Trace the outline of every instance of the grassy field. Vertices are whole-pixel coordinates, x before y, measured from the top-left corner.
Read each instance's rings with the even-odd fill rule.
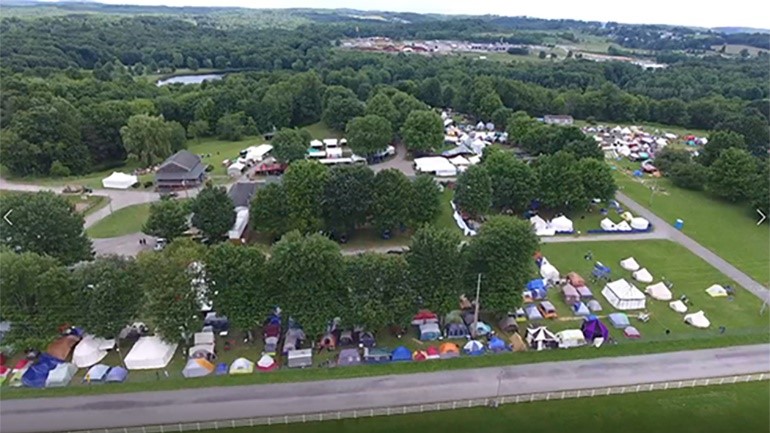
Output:
[[[140,166],[134,161],[128,161],[125,165],[95,172],[80,176],[56,177],[18,177],[11,175],[4,169],[0,170],[0,175],[4,178],[12,182],[41,185],[44,186],[64,186],[68,185],[77,186],[85,186],[94,189],[103,189],[101,180],[116,171],[120,172],[131,173]],[[154,179],[152,174],[140,175],[138,180],[143,183]]]
[[[145,203],[122,208],[112,213],[95,224],[86,230],[87,235],[92,238],[108,238],[126,235],[132,233],[140,232],[149,215],[150,203]]]
[[[758,215],[746,204],[725,202],[701,192],[687,190],[676,187],[667,179],[644,178],[640,180],[632,177],[623,170],[616,170],[615,174],[620,190],[671,224],[681,218],[684,222],[683,232],[714,252],[721,257],[766,286],[770,284],[770,227],[766,224],[757,226]],[[650,193],[653,186],[657,189],[655,195]]]
[[[654,133],[657,129],[662,133],[672,133],[679,136],[694,135],[698,137],[706,137],[709,135],[709,131],[678,126],[668,125],[651,122],[640,123],[616,122],[608,122],[598,121],[595,123],[607,126],[615,126],[617,125],[622,127],[629,126],[634,126],[643,127],[644,131],[651,133]],[[574,126],[581,127],[581,128],[589,125],[585,120],[575,119]]]
[[[687,433],[766,432],[770,427],[770,386],[764,381],[730,385],[640,393],[569,400],[513,404],[501,406],[497,409],[481,408],[434,412],[419,414],[283,425],[265,426],[225,430],[234,433],[242,432],[301,433],[391,432],[412,433],[472,430],[482,432],[502,432],[517,431],[531,433],[561,432],[586,433],[621,431],[625,433],[670,432]]]
[[[742,50],[747,49],[751,56],[757,56],[760,51],[767,51],[756,47],[746,45],[730,44],[726,44],[725,54],[735,55],[739,55]],[[721,51],[722,45],[715,45],[710,48],[714,51],[717,52]]]

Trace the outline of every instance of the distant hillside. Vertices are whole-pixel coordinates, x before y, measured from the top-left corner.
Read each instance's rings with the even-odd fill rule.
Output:
[[[711,30],[718,32],[726,34],[747,33],[757,33],[770,34],[770,29],[766,29],[746,27],[716,27]]]

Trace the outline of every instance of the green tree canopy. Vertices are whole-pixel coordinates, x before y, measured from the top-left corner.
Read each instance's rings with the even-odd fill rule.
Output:
[[[358,255],[345,257],[345,265],[346,287],[348,293],[347,304],[347,310],[343,321],[351,326],[360,325],[369,330],[379,330],[389,325],[403,323],[408,320],[415,310],[415,297],[409,286],[409,276],[407,263],[402,256],[371,253],[366,253]]]
[[[579,170],[575,156],[567,152],[560,151],[552,155],[541,156],[535,169],[539,184],[539,199],[546,206],[553,209],[569,209],[581,206],[585,203],[586,197],[582,184]]]
[[[748,152],[738,147],[730,147],[720,152],[719,156],[713,163],[709,169],[708,180],[708,189],[716,196],[727,199],[731,201],[739,201],[747,198],[752,190],[752,184],[756,181],[757,165],[755,158],[751,156]]]
[[[685,149],[678,149],[668,146],[656,154],[654,159],[655,167],[665,174],[668,175],[673,166],[678,163],[688,163],[692,161],[692,153]]]
[[[731,148],[746,149],[745,141],[743,136],[737,133],[730,131],[717,131],[709,135],[707,144],[703,146],[698,157],[698,162],[708,167],[712,165],[720,156],[724,151]]]
[[[166,239],[170,241],[181,236],[188,229],[187,218],[188,212],[187,205],[177,200],[165,199],[150,204],[149,216],[142,229],[143,232],[149,235]]]
[[[404,205],[410,203],[414,194],[414,187],[407,177],[401,171],[394,169],[388,169],[378,172],[375,176],[373,190],[372,215],[373,223],[378,230],[384,231],[406,226],[410,220],[410,214],[409,207]]]
[[[474,165],[470,167],[458,177],[455,190],[454,203],[463,211],[475,217],[486,215],[492,205],[492,182],[489,174],[486,168],[482,165]]]
[[[271,183],[260,189],[258,189],[250,205],[250,217],[252,230],[270,235],[274,239],[279,237],[289,230],[289,216],[290,210],[285,189],[281,183]]]
[[[459,231],[425,225],[416,231],[412,238],[410,251],[406,255],[406,259],[409,266],[410,283],[420,301],[420,307],[429,309],[438,314],[443,314],[456,309],[461,295],[469,292],[471,288],[465,288],[463,280],[463,274],[465,266],[460,247],[461,237]]]
[[[234,204],[224,188],[207,184],[199,193],[195,199],[191,202],[190,208],[193,214],[192,219],[192,225],[200,230],[202,234],[215,242],[223,239],[234,224],[236,219]]]
[[[424,224],[433,223],[438,217],[441,212],[441,207],[442,193],[439,186],[432,176],[426,175],[418,175],[412,183],[414,192],[412,201],[410,204],[410,225],[413,227],[418,227]]]
[[[535,190],[537,182],[533,169],[528,165],[516,157],[513,153],[493,148],[485,149],[483,165],[489,174],[492,187],[492,206],[499,210],[506,210],[523,211],[527,209],[535,195]]]
[[[306,140],[306,136],[298,129],[294,128],[283,128],[275,134],[271,143],[273,147],[272,154],[280,161],[287,164],[296,161],[304,159],[306,155],[310,143]]]
[[[150,166],[161,162],[171,155],[171,142],[170,131],[163,119],[164,118],[140,114],[129,117],[127,125],[121,128],[120,133],[127,152],[145,166]]]
[[[385,149],[390,141],[393,135],[391,124],[386,118],[375,115],[368,115],[366,116],[353,118],[347,125],[346,134],[348,145],[354,153],[365,156],[374,154]]]
[[[323,190],[322,207],[323,215],[327,228],[340,234],[349,234],[352,230],[366,222],[371,207],[373,186],[375,175],[370,168],[363,166],[339,166],[331,169]]]
[[[418,110],[410,113],[407,118],[401,131],[401,134],[406,145],[409,150],[415,152],[429,152],[440,147],[443,143],[444,137],[444,132],[443,123],[440,116],[432,111],[424,110]]]
[[[311,233],[316,232],[323,228],[322,211],[322,204],[324,188],[329,174],[328,168],[316,161],[303,160],[292,162],[283,177],[283,184],[289,209],[290,228],[305,233]]]
[[[606,201],[614,198],[617,187],[610,168],[604,161],[600,161],[592,158],[585,158],[577,161],[577,170],[580,175],[579,179],[582,184],[583,190],[583,194],[589,199],[599,199]]]
[[[386,119],[391,123],[391,128],[399,120],[399,114],[389,97],[383,93],[377,93],[369,99],[366,104],[365,115],[374,115],[382,117]]]
[[[339,131],[345,131],[347,123],[354,118],[364,115],[365,107],[363,103],[356,98],[352,98],[332,97],[329,101],[327,107],[322,114],[321,117],[325,124],[334,130]]]
[[[703,190],[706,185],[708,177],[709,169],[701,164],[691,161],[686,162],[676,162],[669,167],[668,176],[675,185],[685,189],[698,190]]]

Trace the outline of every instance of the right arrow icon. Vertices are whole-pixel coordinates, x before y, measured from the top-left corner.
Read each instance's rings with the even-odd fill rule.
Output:
[[[757,213],[761,216],[761,219],[757,222],[757,226],[764,222],[767,217],[760,209],[756,209]]]

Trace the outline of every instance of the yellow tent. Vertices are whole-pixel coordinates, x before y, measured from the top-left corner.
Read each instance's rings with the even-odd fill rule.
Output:
[[[510,343],[511,341],[512,348],[514,352],[526,351],[527,350],[527,346],[524,342],[520,335],[517,333],[513,333],[509,339]]]

